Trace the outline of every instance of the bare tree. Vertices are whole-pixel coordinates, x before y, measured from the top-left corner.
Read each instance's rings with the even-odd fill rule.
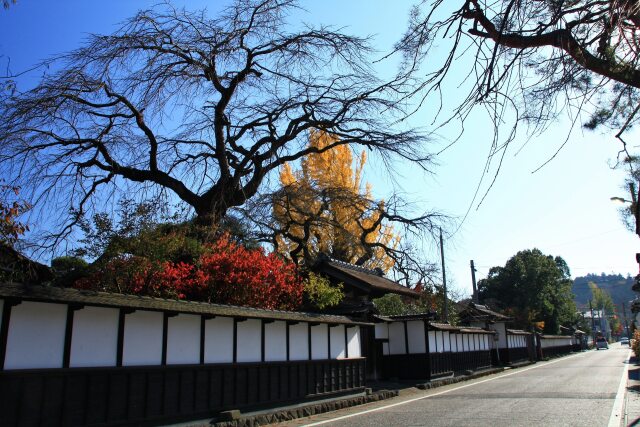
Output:
[[[617,128],[617,137],[625,144],[622,134],[638,122],[640,75],[638,60],[640,29],[640,7],[635,0],[490,0],[461,0],[457,2],[434,0],[416,5],[411,15],[409,28],[396,49],[404,53],[405,66],[413,72],[435,48],[450,43],[443,62],[428,72],[419,89],[423,96],[435,93],[440,95],[446,78],[454,73],[460,55],[473,55],[472,70],[459,70],[470,90],[457,106],[452,117],[464,121],[474,106],[486,107],[493,120],[498,136],[498,125],[511,114],[516,114],[515,126],[520,122],[530,124],[532,133],[540,132],[563,111],[571,110],[575,121],[581,111],[591,115],[584,125],[589,128],[605,125]],[[505,149],[513,138],[515,129],[509,129],[507,136],[494,139],[490,160],[501,161]]]
[[[218,16],[210,19],[204,11],[192,12],[166,7],[141,12],[127,21],[113,36],[91,35],[83,47],[43,64],[51,70],[33,90],[5,93],[0,101],[0,172],[28,192],[31,204],[51,212],[72,212],[61,220],[58,238],[70,232],[78,219],[106,199],[152,192],[172,193],[193,208],[200,224],[217,224],[230,208],[240,206],[257,193],[265,178],[282,164],[297,160],[315,151],[307,145],[307,132],[313,128],[328,131],[339,137],[335,144],[355,144],[374,150],[384,157],[395,156],[427,166],[430,158],[422,153],[425,136],[413,131],[395,131],[391,125],[406,87],[402,77],[385,83],[375,78],[367,60],[370,48],[367,40],[322,27],[293,32],[284,18],[297,5],[291,0],[238,0]]]

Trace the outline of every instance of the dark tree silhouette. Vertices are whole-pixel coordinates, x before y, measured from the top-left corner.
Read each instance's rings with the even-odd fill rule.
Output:
[[[50,213],[61,213],[56,240],[67,235],[80,218],[106,200],[157,193],[172,193],[193,208],[200,224],[218,224],[230,208],[241,206],[258,191],[265,178],[285,162],[294,161],[318,150],[306,144],[309,129],[320,129],[338,136],[334,145],[355,144],[378,152],[385,158],[396,156],[427,166],[430,157],[423,154],[424,135],[410,130],[395,131],[391,124],[400,108],[397,99],[407,93],[404,77],[382,82],[375,78],[367,60],[369,41],[323,27],[292,32],[284,17],[297,5],[291,0],[237,1],[213,19],[203,11],[193,12],[165,7],[138,13],[111,36],[92,35],[83,47],[43,64],[51,70],[31,91],[4,93],[0,103],[0,172],[24,189],[33,204]]]
[[[485,2],[474,0],[447,1],[437,0],[431,2],[423,1],[412,10],[409,28],[396,49],[404,53],[406,68],[415,71],[436,46],[447,49],[443,62],[428,72],[419,89],[424,97],[433,93],[440,94],[446,77],[462,76],[470,89],[452,114],[463,122],[476,105],[485,108],[491,116],[496,130],[489,161],[498,160],[514,136],[514,128],[508,131],[506,137],[498,136],[498,128],[511,113],[516,115],[515,125],[524,122],[531,126],[530,131],[535,134],[541,131],[563,111],[572,110],[574,121],[582,111],[591,116],[584,124],[588,129],[603,125],[614,127],[624,146],[621,152],[624,157],[628,156],[623,134],[638,122],[640,75],[638,60],[640,28],[640,7],[637,2],[629,0],[598,1],[594,0],[496,0]],[[457,64],[469,64],[457,59],[466,55],[473,57],[472,69],[459,70]]]

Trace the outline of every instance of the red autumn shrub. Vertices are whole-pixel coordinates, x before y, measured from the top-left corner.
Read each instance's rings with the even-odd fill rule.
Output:
[[[76,281],[74,287],[82,289],[92,289],[130,294],[247,306],[259,308],[290,310],[298,308],[302,301],[303,286],[301,277],[297,273],[295,265],[286,262],[273,254],[265,254],[263,249],[248,249],[241,245],[233,242],[225,234],[216,243],[206,246],[206,252],[200,256],[195,264],[180,262],[155,262],[143,257],[129,256],[116,257],[106,263],[90,276]]]
[[[222,236],[216,243],[210,246],[210,252],[201,256],[199,261],[201,270],[209,276],[207,294],[200,299],[235,305],[244,305],[261,308],[290,310],[298,308],[302,302],[303,284],[294,264],[285,262],[273,253],[265,254],[263,249],[247,249],[242,245],[232,242],[228,236]]]

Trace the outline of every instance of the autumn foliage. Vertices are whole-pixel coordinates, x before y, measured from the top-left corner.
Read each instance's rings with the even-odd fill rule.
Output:
[[[29,231],[29,227],[18,220],[18,217],[29,209],[30,205],[23,201],[14,199],[19,195],[20,189],[19,187],[2,184],[0,180],[0,242],[11,245],[17,241],[25,232]]]
[[[302,302],[303,284],[294,264],[286,262],[272,253],[267,255],[262,248],[250,249],[232,241],[227,234],[212,243],[205,244],[203,253],[192,263],[188,262],[159,261],[140,256],[120,255],[111,259],[92,274],[75,282],[74,286],[83,289],[92,289],[138,295],[145,295],[271,309],[292,310],[298,308]]]
[[[338,139],[331,134],[321,131],[311,131],[309,137],[309,147],[319,151],[306,157],[301,161],[299,170],[294,170],[288,163],[281,168],[280,178],[282,190],[274,202],[274,219],[282,231],[276,235],[277,245],[280,252],[295,259],[297,253],[304,255],[297,258],[314,257],[321,252],[339,260],[388,271],[393,265],[393,260],[384,252],[384,247],[395,247],[399,240],[390,226],[383,222],[384,202],[372,200],[370,184],[362,184],[362,172],[367,158],[363,151],[356,160],[349,145],[337,145]]]

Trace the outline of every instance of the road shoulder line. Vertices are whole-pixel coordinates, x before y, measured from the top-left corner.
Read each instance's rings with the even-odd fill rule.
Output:
[[[624,401],[626,394],[626,390],[628,375],[629,364],[631,356],[631,350],[629,350],[629,353],[625,361],[625,365],[620,382],[612,410],[609,420],[608,427],[619,427],[623,420]]]

